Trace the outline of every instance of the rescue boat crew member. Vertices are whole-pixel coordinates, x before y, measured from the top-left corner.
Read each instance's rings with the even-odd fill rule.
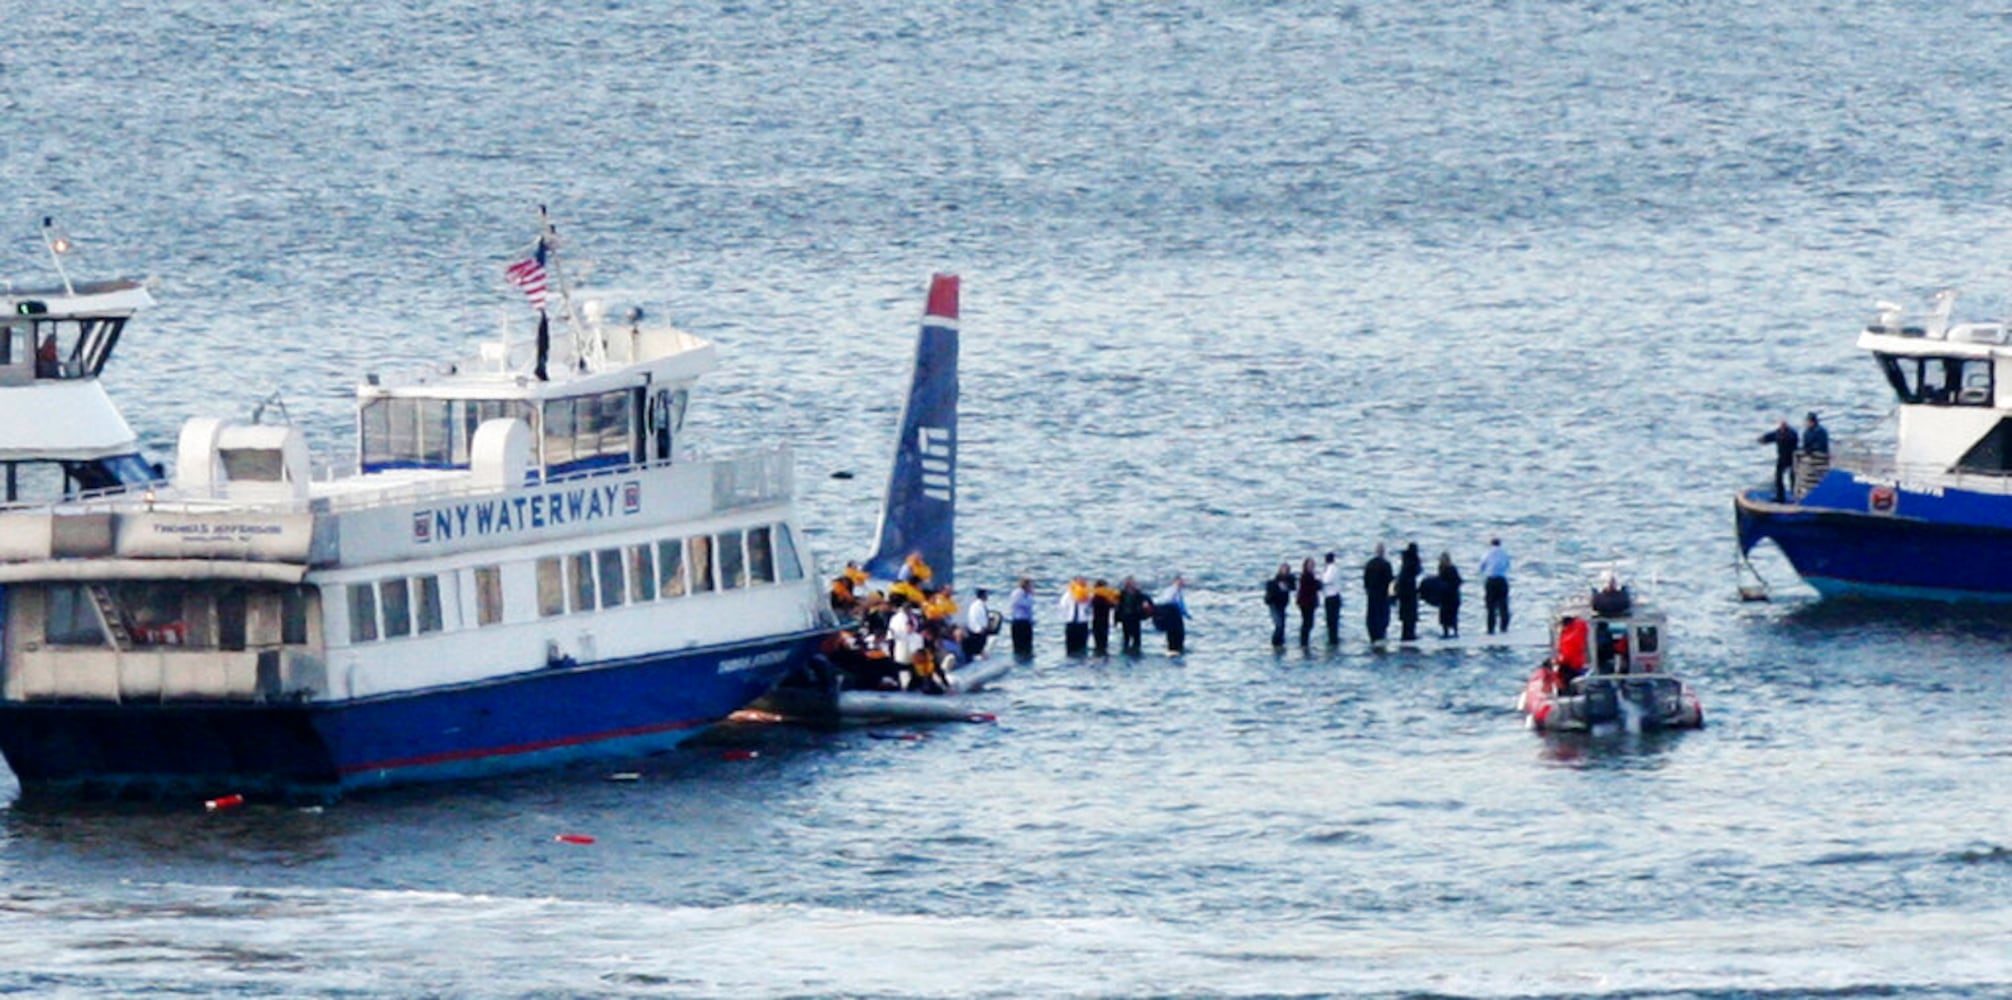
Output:
[[[1557,643],[1556,662],[1559,690],[1568,691],[1572,680],[1584,672],[1587,660],[1588,626],[1585,621],[1573,615],[1564,615],[1561,620]]]
[[[1774,474],[1774,499],[1776,503],[1786,503],[1788,490],[1793,489],[1793,464],[1798,445],[1798,434],[1786,419],[1782,419],[1774,430],[1759,436],[1758,443],[1773,443],[1776,447],[1776,462]]]
[[[1031,578],[1021,578],[1009,602],[1010,633],[1014,656],[1023,660],[1031,658],[1033,654],[1033,637],[1034,615],[1033,584]]]

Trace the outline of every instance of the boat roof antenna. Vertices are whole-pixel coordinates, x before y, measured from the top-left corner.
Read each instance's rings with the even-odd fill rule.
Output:
[[[291,425],[291,419],[280,393],[276,391],[256,404],[251,411],[251,423],[255,425],[262,423],[262,417],[269,406],[278,410],[279,422],[284,425]]]
[[[45,216],[42,225],[42,238],[57,271],[63,282],[66,294],[74,296],[75,292],[70,278],[62,262],[62,257],[70,252],[72,245],[69,239],[55,228],[52,216]]]

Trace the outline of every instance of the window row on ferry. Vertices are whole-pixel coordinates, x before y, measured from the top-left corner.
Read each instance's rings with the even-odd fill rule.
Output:
[[[474,623],[479,627],[583,613],[707,593],[738,590],[801,580],[806,576],[791,530],[785,523],[577,552],[502,565],[481,566],[443,576],[423,575],[349,584],[346,589],[350,642],[359,643],[439,632],[447,626],[443,609],[460,610],[459,593],[464,586],[470,596]]]
[[[481,422],[494,419],[517,419],[526,422],[538,447],[537,464],[557,475],[669,457],[672,437],[683,417],[686,391],[659,390],[652,405],[644,407],[644,389],[637,387],[581,396],[546,400],[539,404],[523,399],[461,399],[389,397],[366,401],[358,412],[361,464],[365,473],[402,468],[466,468],[470,463],[470,445]]]

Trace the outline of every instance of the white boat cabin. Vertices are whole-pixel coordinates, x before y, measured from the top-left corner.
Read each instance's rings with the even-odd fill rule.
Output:
[[[1859,335],[1858,346],[1872,353],[1898,401],[1898,443],[1892,461],[1915,478],[1950,473],[2012,475],[2012,367],[2012,329],[2004,322],[1951,322],[1955,292],[1937,294],[1934,308],[1925,316],[1905,317],[1899,306],[1882,302],[1880,316]],[[2008,378],[1997,378],[2000,368],[2007,368]]]
[[[9,291],[0,295],[0,502],[44,502],[81,493],[144,484],[157,478],[159,472],[141,458],[137,438],[99,384],[98,376],[110,360],[130,317],[155,301],[140,282],[120,281],[79,284],[65,288]],[[62,420],[46,419],[52,412],[64,415]]]

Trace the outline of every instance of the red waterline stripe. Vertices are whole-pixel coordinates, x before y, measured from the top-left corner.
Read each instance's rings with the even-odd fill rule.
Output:
[[[496,748],[454,751],[340,767],[340,773],[347,775],[367,771],[390,770],[451,762],[512,755],[674,730],[696,728],[709,724],[709,720],[681,720],[672,722]]]

